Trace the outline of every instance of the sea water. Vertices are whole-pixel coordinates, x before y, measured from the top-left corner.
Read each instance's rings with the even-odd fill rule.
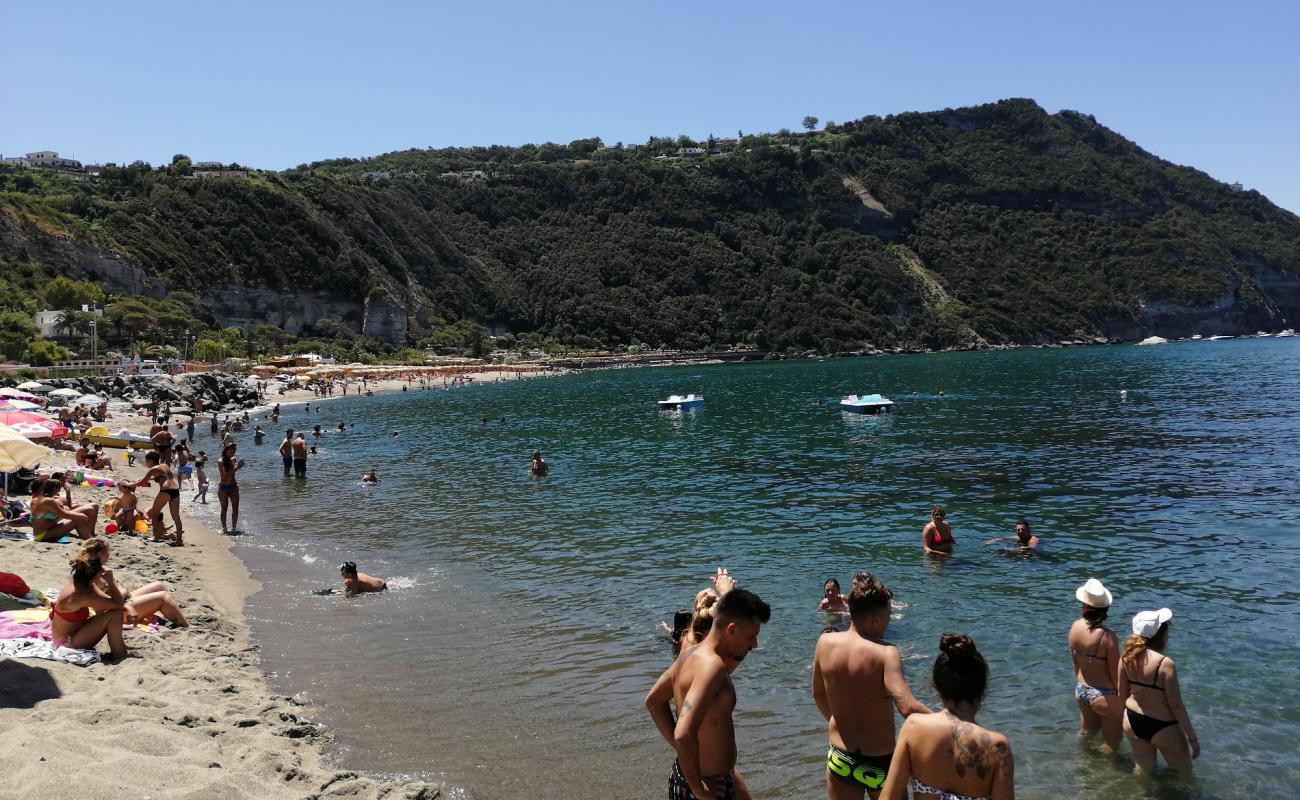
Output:
[[[992,679],[979,721],[1011,737],[1020,798],[1284,798],[1300,792],[1297,554],[1300,550],[1300,340],[1268,339],[1058,350],[1032,350],[607,371],[445,391],[418,391],[288,409],[260,449],[241,439],[244,533],[236,550],[264,587],[248,604],[266,668],[280,691],[306,694],[337,733],[340,766],[444,780],[456,795],[477,798],[662,797],[673,757],[641,706],[644,694],[672,657],[656,623],[688,604],[716,567],[725,566],[774,608],[759,645],[736,673],[739,764],[757,798],[824,797],[825,724],[811,699],[810,662],[816,638],[831,621],[816,610],[823,580],[869,569],[892,586],[898,606],[887,637],[900,646],[908,680],[921,700],[938,707],[928,678],[941,632],[969,631],[989,661]],[[1195,790],[1134,780],[1128,756],[1115,763],[1081,746],[1066,632],[1079,611],[1073,590],[1093,576],[1115,593],[1110,625],[1124,639],[1134,612],[1168,605],[1176,614],[1169,648],[1202,746]],[[285,426],[306,429],[324,427],[305,482],[282,477],[276,446]],[[337,582],[343,559],[389,581],[390,592],[353,599],[311,593]],[[932,503],[944,503],[958,544],[948,559],[923,556],[919,540]],[[863,417],[839,411],[839,396],[873,391],[896,400],[896,414]],[[1021,516],[1044,541],[1040,553],[1014,554],[984,540],[1009,535]],[[659,412],[655,400],[685,391],[705,394],[702,410]],[[551,462],[549,478],[527,474],[535,447]],[[368,469],[379,471],[381,485],[359,483]]]

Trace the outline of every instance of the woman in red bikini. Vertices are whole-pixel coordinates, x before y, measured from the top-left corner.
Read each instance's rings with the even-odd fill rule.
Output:
[[[53,646],[80,649],[92,649],[107,635],[112,659],[118,662],[126,656],[126,650],[122,630],[125,600],[112,576],[111,571],[103,568],[97,558],[84,552],[70,561],[71,577],[60,591],[58,598],[50,607]],[[97,584],[105,585],[109,588],[105,592]],[[94,616],[89,615],[92,610],[96,612]]]
[[[128,626],[147,621],[156,613],[161,615],[176,627],[190,627],[170,586],[163,582],[152,582],[129,592],[114,580],[111,571],[101,570],[95,579],[95,585],[107,591],[114,585],[124,600],[124,621]],[[107,566],[111,553],[109,542],[105,539],[96,537],[82,544],[82,552],[98,560],[102,567]]]
[[[950,526],[945,520],[946,513],[943,507],[938,504],[932,507],[931,520],[923,530],[923,549],[925,553],[942,554],[950,554],[955,544]]]

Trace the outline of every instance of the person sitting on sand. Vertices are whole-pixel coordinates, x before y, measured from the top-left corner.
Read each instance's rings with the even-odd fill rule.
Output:
[[[138,497],[135,493],[133,483],[122,481],[117,484],[118,495],[113,502],[113,517],[119,531],[123,533],[134,533],[137,516]]]
[[[83,437],[79,441],[79,446],[75,454],[76,464],[81,467],[96,469],[111,469],[111,459],[91,449],[89,438]]]
[[[838,580],[832,577],[824,582],[824,594],[819,603],[819,610],[831,613],[845,614],[849,613],[848,598],[843,595]]]
[[[125,599],[115,581],[110,570],[105,570],[97,558],[83,552],[70,561],[71,575],[52,604],[49,613],[52,643],[57,648],[92,649],[107,635],[112,660],[119,661],[126,657],[126,649],[122,633]],[[107,581],[100,573],[108,571]]]
[[[95,585],[111,595],[111,584],[116,586],[117,591],[124,599],[124,624],[131,625],[148,621],[155,613],[160,614],[176,627],[190,627],[170,587],[164,582],[153,582],[128,592],[117,583],[111,571],[101,570],[95,579]],[[110,546],[107,540],[97,537],[82,543],[82,553],[98,560],[102,568],[106,567],[111,554]]]
[[[174,546],[183,546],[183,524],[180,517],[180,483],[170,465],[162,461],[159,452],[148,452],[145,458],[149,471],[135,484],[137,488],[148,485],[151,481],[157,483],[159,490],[146,515],[152,526],[154,543],[167,540]],[[165,506],[169,509],[175,528],[174,533],[166,533],[162,511]]]
[[[972,638],[964,634],[948,633],[940,637],[940,653],[933,667],[932,680],[944,707],[943,713],[913,714],[907,717],[900,731],[881,796],[885,800],[906,800],[909,789],[913,800],[949,800],[962,797],[1007,800],[1014,797],[1014,768],[1011,746],[1004,735],[980,726],[974,719],[982,703],[988,679],[988,666]]]
[[[374,470],[371,470],[363,475],[362,480],[363,483],[372,483],[376,484],[380,482],[380,480]]]
[[[946,521],[946,512],[942,505],[936,505],[932,507],[931,520],[923,530],[923,551],[930,554],[950,554],[955,544],[950,526]]]
[[[378,578],[359,572],[354,562],[348,561],[340,565],[340,571],[344,586],[344,593],[349,596],[355,596],[362,593],[382,592],[388,588],[386,582]]]
[[[75,531],[81,539],[93,538],[98,518],[98,508],[93,506],[70,507],[60,496],[66,488],[60,478],[36,479],[32,487],[32,498],[29,504],[34,538],[41,542],[56,542],[65,535]]]
[[[997,537],[986,541],[985,544],[990,544],[1003,541],[1016,541],[1018,549],[1025,550],[1035,549],[1040,545],[1040,540],[1038,536],[1032,534],[1028,522],[1022,518],[1018,520],[1015,525],[1015,536],[1011,537]]]
[[[549,464],[543,459],[539,450],[534,450],[532,454],[532,462],[530,468],[530,473],[535,476],[539,477],[543,477],[549,474]]]

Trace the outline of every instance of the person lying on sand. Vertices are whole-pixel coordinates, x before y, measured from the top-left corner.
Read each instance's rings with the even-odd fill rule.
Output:
[[[362,593],[381,592],[387,590],[387,583],[381,579],[359,572],[354,562],[348,561],[340,565],[340,571],[344,586],[344,593],[348,596],[354,596]]]

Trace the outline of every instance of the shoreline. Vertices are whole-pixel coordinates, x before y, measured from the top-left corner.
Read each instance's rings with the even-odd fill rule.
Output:
[[[110,568],[127,589],[155,580],[169,582],[193,627],[186,629],[161,628],[156,634],[127,630],[128,659],[119,664],[82,667],[53,661],[0,658],[0,725],[11,745],[0,752],[0,771],[10,784],[33,796],[63,797],[70,782],[79,784],[78,797],[175,796],[246,798],[356,797],[425,800],[441,796],[444,787],[412,780],[389,780],[330,765],[325,755],[333,733],[312,719],[314,706],[274,692],[259,657],[260,645],[245,612],[248,599],[262,589],[233,549],[234,542],[188,512],[192,491],[181,490],[187,546],[175,549],[132,534],[103,535],[103,513],[97,531],[114,547]],[[55,544],[0,540],[0,569],[19,574],[33,589],[56,590],[66,581],[67,562],[77,551],[77,544]],[[73,487],[74,500],[100,505],[117,494],[115,488]],[[110,448],[114,466],[109,478],[136,480],[145,472],[142,466],[127,467],[118,450]],[[40,465],[46,471],[75,469],[72,452],[58,451]],[[146,433],[150,422],[146,416],[114,416],[113,426]],[[297,388],[272,401],[287,404],[329,400]],[[374,385],[375,394],[400,392],[401,380]],[[141,491],[141,508],[147,508],[156,490]],[[251,436],[251,425],[238,437]]]

